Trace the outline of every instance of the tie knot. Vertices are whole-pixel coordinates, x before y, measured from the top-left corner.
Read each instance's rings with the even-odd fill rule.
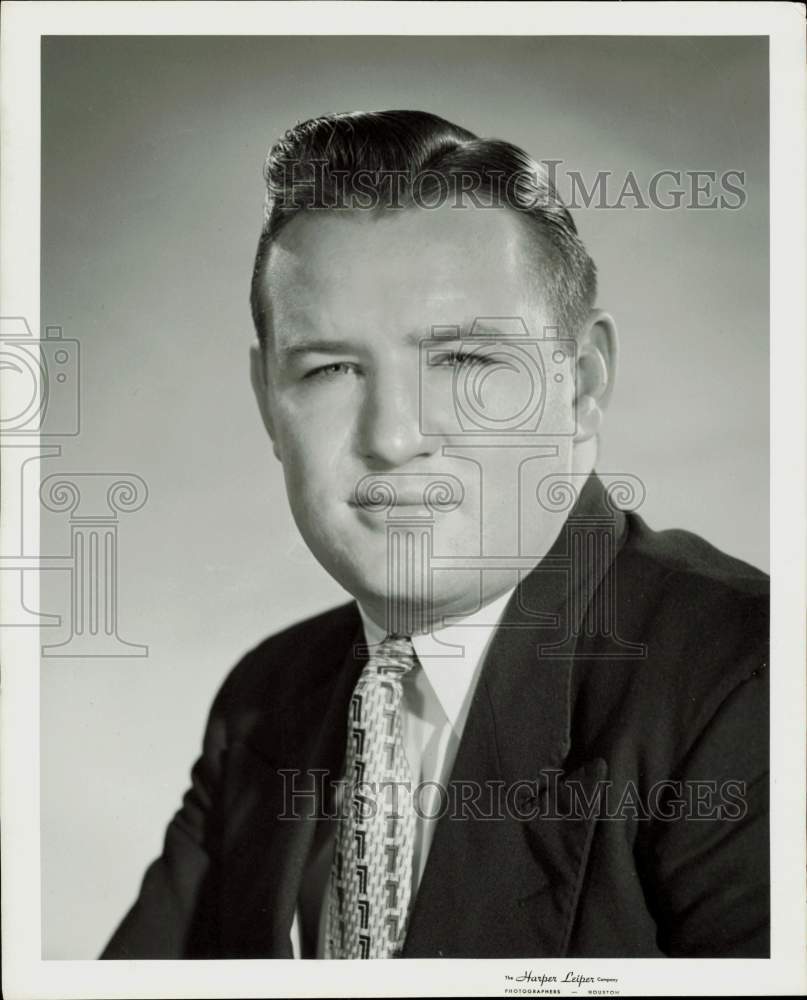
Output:
[[[416,665],[417,659],[411,639],[407,636],[389,635],[377,646],[371,652],[370,663],[379,674],[390,676],[402,676],[410,671]]]

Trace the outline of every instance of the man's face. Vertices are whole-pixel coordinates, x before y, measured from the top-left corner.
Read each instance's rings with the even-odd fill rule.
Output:
[[[521,363],[524,336],[537,340],[552,323],[526,258],[527,244],[519,218],[507,209],[453,208],[449,205],[433,210],[301,213],[285,227],[272,248],[263,288],[271,313],[264,382],[257,385],[277,456],[282,463],[292,513],[304,539],[321,565],[384,626],[387,600],[411,593],[400,548],[390,543],[389,524],[430,521],[432,537],[428,554],[430,619],[437,622],[443,614],[466,614],[518,582],[518,571],[507,565],[506,556],[542,556],[555,538],[561,522],[540,509],[535,498],[534,479],[569,469],[570,439],[510,435],[508,420],[543,392]],[[573,408],[573,360],[558,365],[546,406],[549,421],[566,421]],[[393,485],[397,501],[389,508],[367,509],[360,496],[375,496],[369,475]],[[442,478],[456,502],[428,508],[423,488]],[[494,556],[503,566],[487,565],[483,573],[468,558]],[[465,397],[466,421],[458,415],[458,392]],[[527,325],[513,354],[519,318]]]

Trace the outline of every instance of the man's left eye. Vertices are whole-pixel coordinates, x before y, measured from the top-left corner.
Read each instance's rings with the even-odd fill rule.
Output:
[[[480,353],[456,351],[433,356],[430,360],[431,367],[460,367],[487,366],[495,362],[494,358]]]

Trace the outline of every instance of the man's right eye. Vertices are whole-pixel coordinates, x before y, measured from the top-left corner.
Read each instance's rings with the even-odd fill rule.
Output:
[[[320,366],[309,371],[303,376],[304,380],[330,380],[340,377],[345,374],[355,373],[356,367],[353,363],[343,362],[338,362],[327,365]]]

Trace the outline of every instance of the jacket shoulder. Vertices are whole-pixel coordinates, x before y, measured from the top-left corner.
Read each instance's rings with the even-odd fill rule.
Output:
[[[752,746],[764,760],[768,719],[769,605],[769,578],[764,572],[723,552],[693,532],[681,530],[653,531],[637,514],[627,513],[624,539],[614,562],[613,575],[604,579],[591,601],[576,652],[575,731],[585,753],[622,741],[625,753],[647,780],[668,776],[676,763],[685,761],[699,741],[724,726],[739,743]],[[604,630],[597,626],[603,621],[612,625]],[[615,590],[607,595],[601,588],[609,586]],[[602,609],[610,609],[603,620]]]
[[[675,630],[679,637],[677,645],[693,643],[701,650],[711,649],[733,656],[766,646],[769,628],[769,576],[761,570],[722,551],[698,535],[682,529],[654,531],[637,514],[628,514],[626,538],[618,558],[618,593],[626,597],[643,619],[644,626],[652,632]]]
[[[723,588],[738,595],[745,594],[767,600],[769,589],[769,576],[761,570],[719,549],[697,534],[681,529],[652,530],[638,514],[628,513],[627,518],[627,535],[622,554],[641,563],[647,572],[664,575],[677,574],[678,582],[691,588],[717,592]]]
[[[680,529],[654,531],[635,513],[627,515],[626,537],[616,559],[615,594],[617,628],[621,638],[643,646],[646,655],[635,660],[624,678],[627,686],[657,693],[667,706],[681,702],[689,710],[699,704],[707,715],[737,687],[752,678],[767,677],[769,646],[769,578],[766,573],[722,551],[694,533]]]

